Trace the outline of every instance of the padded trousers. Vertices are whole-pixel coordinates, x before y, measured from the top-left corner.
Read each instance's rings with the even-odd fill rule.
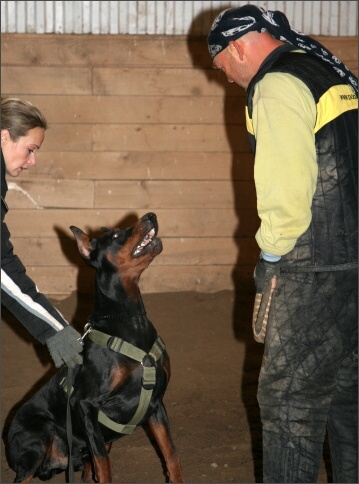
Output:
[[[317,483],[325,436],[328,431],[333,481],[341,483],[358,482],[358,434],[357,430],[358,406],[358,275],[356,270],[347,271],[312,273],[288,273],[279,275],[270,311],[257,395],[261,416],[263,435],[263,481],[282,483],[306,482]]]

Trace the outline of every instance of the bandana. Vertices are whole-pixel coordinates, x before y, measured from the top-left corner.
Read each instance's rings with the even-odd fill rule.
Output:
[[[310,37],[304,34],[291,29],[287,17],[281,11],[267,11],[252,5],[246,5],[238,8],[232,8],[222,11],[216,18],[213,23],[207,39],[209,52],[212,59],[220,52],[228,46],[230,41],[236,40],[249,32],[254,31],[261,33],[267,30],[275,39],[289,43],[299,48],[304,50],[309,54],[320,58],[331,65],[344,82],[352,86],[356,94],[358,93],[358,80],[344,64],[321,44]]]

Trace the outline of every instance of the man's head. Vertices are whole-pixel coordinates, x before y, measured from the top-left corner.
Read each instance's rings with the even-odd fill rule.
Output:
[[[208,38],[208,48],[213,61],[214,68],[222,70],[225,74],[229,82],[234,82],[246,89],[249,83],[256,73],[259,67],[267,55],[283,43],[268,33],[263,20],[263,12],[258,7],[247,5],[239,8],[227,9],[221,12],[213,22]],[[268,12],[266,18],[271,20],[271,16]]]
[[[229,41],[229,44],[214,57],[213,62],[213,68],[221,70],[226,76],[229,83],[234,82],[245,89],[247,88],[251,80],[255,76],[264,60],[270,53],[283,43],[275,39],[267,32],[259,33],[254,31],[248,33],[237,39]]]
[[[213,23],[207,39],[209,51],[212,59],[220,52],[229,46],[230,42],[238,39],[251,32],[256,32],[261,33],[269,30],[273,37],[285,41],[284,34],[291,31],[288,21],[284,14],[278,11],[272,12],[270,11],[266,12],[255,6],[249,5],[236,8],[230,8],[223,11],[217,16]],[[283,38],[280,33],[279,29],[283,30]],[[277,35],[274,35],[274,30],[278,30]]]
[[[262,56],[262,60],[275,48],[283,42],[291,44],[297,48],[304,50],[310,55],[316,56],[329,64],[339,75],[343,83],[347,83],[353,87],[354,91],[358,92],[358,80],[345,65],[321,44],[314,39],[302,33],[292,30],[285,14],[279,11],[266,11],[253,5],[245,5],[241,7],[226,9],[219,14],[214,21],[208,36],[208,48],[215,67],[224,71],[229,81],[237,83],[243,87],[248,87],[248,77],[255,75],[258,61]],[[234,54],[236,50],[243,56],[238,47],[245,48],[253,46],[250,50],[246,49],[247,58],[250,62],[233,65],[234,57],[228,57],[229,53]],[[245,76],[244,80],[233,76],[233,67],[235,67],[235,75],[241,74]]]

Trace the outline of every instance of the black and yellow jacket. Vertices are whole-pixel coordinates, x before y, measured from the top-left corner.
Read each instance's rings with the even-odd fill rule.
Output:
[[[321,270],[348,264],[357,262],[358,244],[357,176],[358,168],[358,98],[350,86],[342,83],[338,74],[322,60],[302,52],[294,51],[294,47],[286,44],[273,52],[264,62],[248,87],[246,98],[247,129],[255,156],[255,177],[258,200],[258,212],[262,222],[256,238],[262,250],[282,256],[282,266],[315,268]],[[260,85],[278,82],[270,87],[270,96],[267,89],[267,103],[260,97]],[[288,91],[292,98],[286,103],[285,93],[289,85]],[[278,101],[278,97],[284,100],[285,110]],[[267,118],[267,127],[263,127],[263,118]],[[283,116],[282,112],[288,113],[289,120]],[[302,212],[308,214],[301,220]],[[270,166],[270,171],[266,172],[266,165]],[[281,219],[287,220],[281,225]]]

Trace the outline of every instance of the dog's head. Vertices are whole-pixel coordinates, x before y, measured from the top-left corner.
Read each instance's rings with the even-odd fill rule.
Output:
[[[156,256],[162,252],[162,243],[161,239],[157,237],[158,227],[157,216],[153,213],[147,213],[136,222],[133,226],[122,229],[117,228],[113,229],[102,228],[104,234],[97,238],[90,238],[80,229],[74,226],[70,227],[76,239],[79,251],[87,264],[97,269],[101,268],[108,274],[118,272],[123,278],[138,279],[141,274],[148,266]]]

